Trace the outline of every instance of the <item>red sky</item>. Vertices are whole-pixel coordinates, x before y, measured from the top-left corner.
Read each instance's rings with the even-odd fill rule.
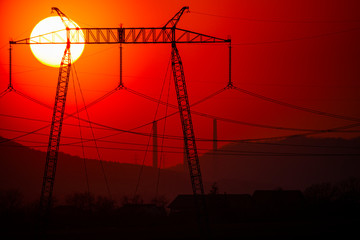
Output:
[[[356,118],[360,118],[359,104],[360,74],[360,2],[355,0],[322,1],[294,0],[260,1],[246,0],[151,1],[115,1],[105,0],[96,2],[80,1],[0,1],[1,30],[0,35],[0,92],[4,91],[8,84],[9,69],[8,54],[8,41],[29,37],[34,26],[41,20],[51,15],[51,7],[57,7],[82,27],[117,27],[121,24],[125,27],[162,27],[182,6],[189,6],[191,11],[183,16],[178,27],[189,30],[223,38],[231,37],[233,45],[233,81],[236,86],[277,100],[317,110]],[[321,116],[292,109],[249,96],[234,90],[228,90],[192,109],[197,111],[220,117],[257,124],[304,129],[328,129],[351,124],[357,122]],[[228,49],[226,44],[213,45],[200,44],[188,45],[183,44],[178,46],[183,61],[190,102],[195,102],[226,86],[228,79]],[[160,94],[164,79],[166,79],[162,100],[166,102],[169,76],[167,71],[171,50],[169,45],[124,45],[123,72],[125,86],[158,99]],[[86,103],[91,102],[117,86],[119,79],[119,45],[92,45],[86,46],[83,54],[75,65]],[[92,121],[116,128],[128,130],[153,121],[157,104],[124,90],[120,90],[88,110]],[[13,84],[16,90],[53,106],[58,69],[48,67],[35,60],[28,45],[14,45],[13,50]],[[52,111],[34,103],[11,91],[0,99],[0,136],[11,138],[24,134],[13,130],[30,132],[47,124],[43,122],[15,119],[14,116],[51,121]],[[128,133],[102,139],[118,143],[98,142],[103,160],[140,163],[144,158],[144,151],[129,151],[129,149],[145,150],[149,137],[136,137]],[[269,129],[218,121],[219,139],[244,139],[291,135],[304,132]],[[174,147],[166,149],[163,166],[170,166],[182,161],[181,149],[183,142],[165,140],[164,145]],[[193,115],[196,138],[212,139],[212,119]],[[47,128],[38,132],[44,135],[30,135],[15,140],[27,146],[46,146],[49,132]],[[181,136],[180,119],[177,114],[166,121],[166,134]],[[71,77],[67,106],[67,113],[75,111],[73,81]],[[64,125],[64,137],[79,137],[79,128]],[[79,155],[82,148],[61,146],[61,151]],[[95,136],[100,138],[117,132],[95,129]],[[357,137],[359,132],[349,133],[320,135],[325,136]],[[176,104],[174,86],[171,82],[169,98],[169,103]],[[198,142],[199,149],[210,149],[212,144],[208,142]],[[97,158],[93,148],[89,148],[86,153],[87,157]],[[156,118],[164,116],[166,109],[161,105]],[[150,125],[135,131],[148,133],[152,130]],[[87,127],[82,133],[87,138],[91,138],[91,133]],[[63,138],[61,143],[69,143],[77,140],[69,138]],[[66,124],[77,124],[76,120],[66,119]],[[150,152],[144,163],[151,164]],[[164,120],[158,126],[162,133]],[[78,101],[81,106],[80,92],[77,92]],[[174,109],[169,108],[167,113],[172,113]],[[80,117],[86,118],[84,111]],[[111,150],[103,148],[121,148]],[[46,147],[37,148],[45,151]]]

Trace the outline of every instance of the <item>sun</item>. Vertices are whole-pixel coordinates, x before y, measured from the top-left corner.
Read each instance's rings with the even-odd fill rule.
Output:
[[[36,25],[31,33],[30,38],[35,42],[50,42],[49,37],[43,36],[39,36],[48,33],[58,31],[58,37],[51,40],[51,41],[56,42],[62,42],[66,41],[66,29],[60,17],[56,16],[46,18],[41,21]],[[67,44],[30,44],[31,51],[38,60],[42,63],[48,66],[55,67],[59,67]],[[84,49],[85,44],[71,44],[70,50],[72,62],[75,62],[81,55]],[[76,30],[81,32],[75,35],[78,37],[73,37],[72,33],[70,40],[72,43],[77,42],[84,42],[84,36],[81,30]],[[70,28],[81,28],[78,24],[67,21]]]

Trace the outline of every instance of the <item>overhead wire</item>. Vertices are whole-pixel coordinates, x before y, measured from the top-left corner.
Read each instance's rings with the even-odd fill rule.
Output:
[[[352,121],[360,121],[360,119],[336,114],[329,113],[299,106],[288,103],[271,98],[262,95],[234,86],[234,88],[238,91],[267,101],[298,110],[325,116],[347,120]],[[260,127],[277,129],[297,131],[311,131],[315,129],[307,129],[291,128],[272,126],[267,125],[250,123],[241,121],[218,117],[207,114],[202,113],[195,111],[191,111],[195,114],[206,117],[216,119],[222,121],[248,125],[256,127]],[[124,88],[134,94],[154,102],[158,102],[164,105],[168,104],[163,101],[159,101],[150,96],[128,88]],[[52,109],[51,106],[35,99],[19,91],[14,89],[16,93],[38,104],[47,108]],[[89,107],[101,101],[114,93],[118,90],[115,88],[109,92],[87,105]],[[223,88],[191,105],[193,106],[196,105],[209,99],[221,93],[226,90]],[[177,106],[173,104],[169,104],[172,108],[177,108]],[[84,110],[84,108],[80,108],[80,112]],[[175,115],[177,112],[171,114],[171,116]],[[75,112],[69,116],[76,114]],[[150,122],[146,125],[151,124]]]
[[[273,129],[279,130],[296,131],[303,131],[307,132],[310,131],[314,131],[314,129],[293,128],[288,127],[274,126],[270,125],[253,123],[242,121],[226,118],[213,115],[196,111],[192,110],[191,109],[191,113],[200,116],[221,121],[226,122],[237,124],[250,126],[255,127]],[[150,96],[147,95],[139,92],[132,89],[127,88],[126,90],[130,90],[130,92],[138,96],[142,97],[151,101],[160,103],[161,104],[166,105],[166,103],[162,101],[159,101]],[[212,97],[224,91],[224,89],[220,89],[220,90],[215,93],[218,93],[212,96]],[[171,107],[174,108],[178,108],[176,105],[172,104],[167,104]]]
[[[286,139],[290,139],[296,137],[312,135],[317,133],[307,133],[309,134],[295,135],[290,135],[274,137],[253,139],[219,139],[219,142],[234,143],[256,144],[269,145],[277,145],[284,146],[301,147],[324,148],[329,148],[350,149],[358,149],[357,147],[341,146],[337,145],[337,146],[310,145],[308,144],[296,144],[273,142],[276,141],[280,141]],[[134,142],[125,142],[113,141],[97,140],[100,142],[115,144],[126,145],[143,146],[147,146],[147,144],[140,143]],[[38,143],[42,143],[45,145],[37,145],[32,147],[46,147],[47,142],[38,142],[26,140],[20,140],[16,142]],[[81,142],[77,142],[75,143],[61,143],[60,146],[80,146]],[[212,142],[214,139],[209,139],[197,138],[196,141],[208,142]],[[183,149],[183,147],[171,146],[167,146],[163,145],[163,148],[176,149]],[[23,131],[0,128],[0,130],[20,132],[25,132]],[[76,139],[81,139],[78,137],[61,136],[63,138]],[[213,150],[210,148],[199,148],[199,150],[209,151]],[[36,134],[44,136],[48,136],[48,134],[44,134],[36,133]],[[158,138],[162,138],[161,134]],[[122,149],[120,148],[112,148],[115,149]],[[164,136],[163,139],[167,139]],[[182,141],[184,139],[178,139]],[[148,146],[153,146],[152,144]],[[87,140],[89,139],[84,139]],[[217,150],[220,151],[222,150]]]
[[[280,140],[288,138],[302,137],[307,136],[316,135],[326,133],[331,133],[340,131],[346,129],[358,127],[360,126],[360,123],[355,123],[357,124],[353,124],[337,127],[332,128],[323,130],[312,131],[305,133],[289,135],[279,136],[273,137],[261,138],[253,139],[239,140],[240,142],[243,141],[251,142],[251,143],[255,141],[267,141]],[[220,141],[222,140],[218,140],[216,141]]]
[[[29,72],[40,71],[49,70],[45,68],[40,68],[38,69],[33,69],[21,71],[15,71],[11,73],[15,75],[17,74],[28,73]]]
[[[238,123],[242,124],[249,125],[249,124],[253,126],[260,127],[274,128],[278,129],[278,127],[271,126],[265,125],[254,124],[227,119],[225,118],[221,118],[207,114],[206,114],[195,112],[195,114],[198,113],[198,114],[206,117],[215,118],[219,120],[227,121],[229,122]],[[178,108],[176,106],[172,104],[173,105],[168,104],[165,102],[143,94],[131,89],[131,93],[133,93],[137,95],[145,98],[151,101],[152,101],[166,105],[168,105],[174,108]],[[191,105],[192,106],[193,106],[219,94],[225,90],[225,88],[223,88],[219,90],[203,99],[198,101]],[[282,129],[298,131],[317,131],[319,130],[309,129],[288,128],[280,128]],[[174,115],[179,112],[174,112],[174,113],[158,119],[155,120],[157,121],[162,120]],[[138,127],[138,128],[143,127],[152,123],[153,122],[149,122]],[[108,135],[110,136],[114,136],[118,134],[111,134],[113,135]],[[129,87],[125,89],[129,90]],[[108,136],[106,136],[102,138],[106,138]]]
[[[159,190],[160,179],[161,171],[162,164],[164,159],[165,159],[163,151],[164,146],[164,142],[165,138],[164,139],[166,128],[167,118],[165,118],[164,121],[162,138],[161,139],[161,152],[159,162],[158,174],[157,174],[155,199],[157,199],[158,198]],[[171,78],[171,74],[169,74],[169,81],[167,93],[167,97],[166,101],[167,103],[165,107],[165,111],[164,116],[167,116],[169,99],[170,94]]]
[[[52,109],[52,107],[51,106],[40,101],[21,92],[20,93],[17,89],[17,93],[21,96],[35,103],[47,108]],[[50,127],[51,124],[48,124],[48,125],[41,127],[30,132],[28,132],[22,135],[6,140],[5,141],[8,141],[14,140],[25,137],[29,135]],[[87,109],[88,108],[94,105],[108,97],[118,90],[116,89],[114,89],[99,98],[95,100],[86,106]],[[72,117],[77,113],[75,112],[70,114],[65,113],[64,119],[65,119],[69,117]],[[81,112],[86,109],[84,107],[80,109],[80,113]],[[1,143],[5,142],[2,142],[0,142]]]
[[[51,122],[50,120],[46,120],[35,118],[26,117],[20,116],[15,115],[3,114],[0,113],[0,117],[4,117],[18,119],[30,121],[36,122],[40,122],[49,123],[48,127],[49,126]],[[94,129],[96,129],[112,131],[112,130],[107,128],[101,127],[99,127],[93,126]],[[63,123],[63,125],[66,125],[72,127],[78,127],[78,125],[77,124],[67,123]],[[81,127],[86,128],[90,128],[89,126],[85,125],[81,125]],[[75,115],[74,118],[76,119]],[[81,112],[80,110],[79,114]],[[80,119],[81,121],[81,118]]]
[[[293,128],[274,126],[262,124],[257,124],[236,120],[219,117],[208,114],[202,113],[196,111],[192,111],[192,113],[205,117],[222,121],[251,126],[256,127],[275,129],[279,130],[302,131],[318,131],[313,129],[307,129]],[[149,100],[154,102],[158,102],[162,104],[167,104],[163,101],[154,99],[154,98],[147,95],[128,88],[124,88],[132,93]],[[51,106],[47,105],[21,92],[17,91],[18,94],[34,102],[47,108],[51,109]],[[114,89],[101,97],[89,104],[88,106],[92,106],[106,98],[118,90]],[[113,128],[105,125],[92,122],[93,124],[101,127],[119,131],[124,132],[129,132],[127,131]],[[224,89],[220,89],[220,90],[209,96],[206,98],[208,99],[217,95],[224,91]],[[177,108],[177,106],[173,104],[169,104],[172,108]],[[81,108],[80,111],[84,111],[84,108]],[[69,115],[72,117],[75,113]],[[87,122],[86,120],[82,119],[80,120]],[[236,87],[237,91],[240,89]],[[175,115],[176,113],[170,114]],[[202,102],[203,100],[199,100]],[[42,130],[42,128],[38,130]],[[131,132],[137,134],[137,133]],[[18,136],[21,137],[23,136]]]
[[[41,102],[36,102],[39,103],[41,104]],[[146,96],[147,95],[143,96],[146,97]],[[222,91],[221,89],[220,91]],[[30,98],[30,100],[31,100],[31,99]],[[34,99],[33,98],[33,100],[34,100]],[[325,129],[325,131],[326,131],[326,130]]]
[[[313,109],[300,106],[289,103],[265,96],[245,89],[234,86],[233,88],[238,91],[245,94],[264,100],[273,103],[286,107],[292,108],[293,109],[302,111],[310,113],[324,116],[334,118],[351,121],[360,122],[360,118],[351,117],[337,114],[330,113]]]
[[[108,181],[103,164],[103,160],[102,160],[98,146],[95,138],[95,134],[93,128],[92,129],[92,124],[90,120],[90,116],[87,109],[83,93],[81,87],[80,82],[77,75],[76,69],[74,63],[73,66],[77,82],[78,86],[81,96],[82,99],[85,112],[88,119],[89,124],[92,136],[93,137],[97,155],[101,168],[105,182],[108,193],[110,199],[112,199],[112,195],[110,189]],[[78,118],[79,120],[81,119],[79,118]]]
[[[193,13],[198,14],[224,18],[240,20],[247,21],[259,22],[274,23],[307,23],[311,24],[316,23],[360,23],[360,20],[285,20],[263,19],[259,19],[239,17],[224,16],[216,14],[204,13],[202,12],[192,11]],[[358,27],[351,28],[338,31],[332,32],[323,33],[314,35],[295,38],[277,40],[273,40],[258,42],[247,42],[239,43],[233,42],[232,45],[236,45],[249,46],[253,45],[272,44],[289,42],[303,40],[314,39],[324,37],[341,34],[360,30],[359,26]]]
[[[305,134],[285,135],[288,136],[294,136],[307,135],[310,133],[322,133],[333,132],[352,133],[359,132],[360,130],[347,130],[345,129],[354,128],[360,126],[360,123],[355,124],[347,125],[341,128],[337,127],[335,128],[315,130],[311,132],[303,133]],[[43,122],[48,122],[50,121],[40,119],[36,119],[25,117],[16,116],[5,114],[0,114],[0,116],[27,120]],[[125,132],[127,133],[145,136],[150,136],[150,133],[134,132],[129,130],[117,129],[121,133]],[[183,140],[183,136],[167,135],[158,136],[158,137],[173,140]],[[103,142],[115,142],[113,141],[100,140],[106,138],[113,136],[119,135],[118,131],[117,133],[96,138],[96,140]],[[11,129],[7,129],[1,128],[1,129],[9,131],[24,132],[25,134],[29,133],[34,134],[33,131],[29,132],[30,131],[19,131]],[[218,141],[231,142],[241,141],[243,140],[225,139],[218,139]],[[196,138],[197,141],[213,141],[212,139]],[[75,139],[79,139],[79,138],[67,136],[63,136],[64,138]],[[269,138],[261,138],[259,139],[247,139],[250,140],[265,140]],[[79,126],[75,124],[64,123],[65,125],[74,126]],[[92,139],[84,139],[84,142],[92,141]],[[103,130],[108,128],[97,128],[93,126],[93,128],[99,129]],[[76,144],[80,142],[78,142],[68,143],[70,144]],[[81,127],[85,127],[90,128],[88,126],[81,125]],[[138,129],[144,125],[137,127]],[[38,135],[44,135],[43,133]],[[9,139],[10,141],[14,139]],[[3,141],[2,143],[7,141]]]
[[[79,116],[80,113],[79,112],[78,104],[76,90],[76,86],[74,78],[74,74],[72,70],[71,74],[72,73],[73,86],[75,103],[77,112],[78,126],[80,138],[81,144],[82,155],[84,167],[85,178],[87,189],[87,193],[89,197],[90,195],[90,188],[88,175],[87,168],[85,151],[83,139],[81,124]],[[91,208],[91,205],[89,201],[89,205]],[[89,200],[90,202],[90,199]]]
[[[40,101],[20,91],[15,89],[13,89],[14,92],[19,95],[35,103],[51,110],[52,110],[52,107],[51,106]]]
[[[319,38],[331,36],[341,34],[357,31],[359,31],[360,29],[360,27],[355,27],[357,28],[352,28],[339,31],[324,33],[315,35],[307,36],[300,37],[287,39],[273,40],[257,42],[251,42],[235,43],[237,42],[232,43],[232,46],[236,46],[234,45],[241,46],[246,46],[270,44],[275,44],[289,42],[297,41],[314,39]]]
[[[315,153],[293,152],[274,152],[252,151],[230,150],[219,150],[215,152],[209,151],[211,149],[199,149],[203,154],[214,155],[223,155],[246,156],[360,156],[360,153]],[[139,152],[152,151],[154,150],[147,150],[143,148],[132,149],[130,148],[105,147],[104,147],[98,146],[99,149],[111,150],[126,151],[134,151]],[[28,146],[8,144],[2,146],[11,147],[17,147],[21,148],[26,147],[41,148],[39,147],[45,148],[48,146],[44,145],[32,145]],[[183,151],[165,150],[159,150],[160,153],[183,154]],[[83,146],[86,148],[97,148],[94,146]],[[81,145],[71,145],[80,149]],[[36,143],[36,141],[23,141],[26,142],[32,142]]]
[[[135,188],[134,194],[134,198],[136,197],[139,187],[143,170],[147,154],[149,148],[150,142],[152,135],[153,126],[152,126],[150,134],[148,140],[142,163],[140,168],[137,182]],[[154,116],[153,123],[156,119],[157,115],[159,109],[160,103],[164,88],[165,84],[165,83],[170,66],[171,60],[171,58],[169,58],[169,59],[162,86],[159,96],[159,98],[157,106],[155,111]]]
[[[95,146],[97,150],[102,147],[97,146],[96,142],[97,141],[95,140],[100,138],[95,138],[90,119],[86,108],[85,101],[84,103],[84,109],[82,110],[85,110],[88,117],[88,121],[87,121],[89,124],[92,132],[93,138],[94,143],[95,141]],[[77,110],[75,114],[77,114],[78,123],[80,130],[80,136],[82,148],[84,148],[83,142],[84,142],[82,137],[81,134],[81,127],[79,115],[79,110],[76,102],[76,106]],[[165,128],[167,117],[167,110],[170,105],[168,101],[166,101],[164,105],[166,106],[166,113],[164,119],[165,120],[162,141],[163,142],[165,138]],[[220,89],[216,95],[214,92],[214,96],[221,93],[222,92],[226,90],[224,89]],[[205,114],[202,115],[200,114],[198,115],[206,117],[212,116],[211,115]],[[163,149],[164,145],[162,144],[161,148],[161,152],[164,153]],[[311,131],[311,129],[304,129],[300,131]],[[141,96],[152,101],[151,99],[147,98],[147,96],[145,95]],[[77,80],[79,85],[79,89],[80,88],[80,84],[78,78]],[[292,128],[286,128],[286,130],[290,130]],[[16,93],[20,95],[21,95],[21,91],[20,94],[17,91]],[[207,100],[208,99],[203,99],[202,102]],[[159,107],[160,101],[159,101],[157,107]],[[28,98],[30,100],[34,102],[35,99],[32,100]],[[233,44],[236,45],[243,45],[241,44]],[[0,94],[0,98],[1,97],[4,95]],[[41,102],[36,102],[41,105]],[[265,125],[257,125],[260,126],[267,126]],[[75,85],[74,87],[74,93],[75,91]],[[84,98],[82,94],[83,100],[84,102]],[[154,120],[156,118],[156,114],[155,113],[155,117]],[[281,128],[281,130],[284,130],[284,128]],[[27,98],[28,97],[23,96],[23,97]],[[157,191],[158,189],[158,184],[157,186]],[[161,94],[160,96],[160,100],[161,98]],[[300,130],[296,130],[294,131],[298,131]],[[173,105],[176,107],[178,106]],[[114,130],[113,128],[110,129]],[[6,94],[5,92],[4,96]],[[101,101],[100,99],[99,103]],[[149,145],[150,144],[146,145],[149,146]],[[298,156],[298,155],[299,154],[295,155]],[[143,163],[145,161],[144,159]],[[298,40],[300,39],[295,39]],[[170,82],[169,85],[170,87]],[[209,99],[211,98],[210,96]],[[275,128],[278,129],[280,128]],[[98,154],[99,156],[99,151]],[[85,157],[84,160],[85,162]],[[101,158],[100,161],[101,163]]]
[[[221,93],[226,89],[224,88],[223,88],[213,93],[202,99],[190,105],[191,107],[196,105],[217,95]],[[164,120],[177,114],[180,111],[177,111],[170,114],[166,114],[164,117],[158,118],[154,121],[160,122],[158,121]],[[129,129],[129,131],[134,131],[134,130],[142,128],[149,125],[153,123],[152,121],[147,123],[146,123],[136,127]],[[107,138],[116,136],[117,135],[121,134],[124,132],[120,132],[118,133],[112,134],[98,138],[99,139]],[[158,100],[151,98],[153,97],[148,96],[149,98],[154,100],[156,101]],[[168,103],[163,102],[166,106]],[[129,89],[126,87],[124,87],[124,89]],[[183,140],[182,138],[181,140]]]
[[[273,137],[256,139],[218,139],[219,142],[245,142],[250,141],[248,142],[261,141],[265,141],[281,139],[289,137],[304,136],[305,136],[322,133],[335,132],[360,132],[356,130],[354,131],[350,131],[352,130],[347,131],[344,129],[354,128],[359,126],[360,124],[351,124],[353,125],[348,125],[340,127],[330,129],[320,130],[302,134],[289,135],[277,137]],[[176,140],[180,140],[183,141],[183,138],[179,136],[177,138],[173,136],[172,137],[168,137],[164,135],[158,137],[163,138]],[[26,133],[21,136],[26,136],[31,134],[48,135],[46,134],[34,133],[34,131],[29,132],[23,131],[10,130],[11,131],[21,132],[25,132]],[[212,139],[208,139],[198,138],[195,140],[200,141],[213,141]],[[99,139],[101,138],[97,138],[98,141],[107,142],[117,143],[119,142],[100,140]],[[62,136],[65,138],[78,139],[78,138],[66,136]],[[73,143],[65,144],[68,145],[79,143],[77,142]],[[9,140],[5,140],[0,143],[3,143],[8,141],[12,139],[10,139]],[[86,141],[91,141],[91,139],[86,139]],[[143,134],[148,136],[150,135],[148,134]],[[4,129],[8,131],[10,129]],[[125,144],[126,143],[118,143],[121,144]],[[0,115],[4,115],[5,114],[0,114]],[[40,120],[43,121],[45,120]],[[270,144],[272,143],[267,143]]]
[[[85,122],[99,125],[101,127],[92,126],[93,129],[97,129],[104,130],[114,131],[122,133],[127,133],[136,135],[141,136],[145,136],[147,137],[151,135],[149,133],[139,132],[135,132],[130,130],[126,130],[118,128],[108,126],[97,123],[80,118],[80,120]],[[49,121],[38,119],[29,118],[25,117],[15,116],[4,114],[0,114],[0,116],[4,116],[14,118],[29,120],[34,121],[45,122],[49,122]],[[171,139],[178,139],[183,137],[172,135],[167,135],[166,138]],[[30,132],[24,132],[27,133],[32,134],[45,128],[49,127],[49,125],[46,125],[46,126]],[[13,138],[9,139],[3,142],[14,140],[24,136],[23,135]],[[77,127],[77,125],[75,124],[64,123],[64,125],[74,126]],[[91,128],[88,126],[81,125],[81,127],[84,127]],[[105,138],[105,137],[98,137],[97,140],[100,139]],[[112,135],[114,135],[114,136],[119,134],[117,133]],[[24,134],[25,137],[29,134]],[[107,135],[106,138],[111,136],[109,135],[108,137]]]
[[[4,91],[0,93],[0,98],[4,96],[8,93],[8,89],[4,90]]]
[[[244,21],[258,22],[275,23],[301,23],[299,24],[307,23],[311,24],[318,23],[322,24],[323,23],[360,23],[360,19],[351,19],[331,20],[299,20],[279,19],[269,19],[249,18],[236,16],[228,16],[216,14],[202,12],[196,11],[191,11],[191,13],[195,13],[196,14],[209,16],[223,18],[239,20]]]

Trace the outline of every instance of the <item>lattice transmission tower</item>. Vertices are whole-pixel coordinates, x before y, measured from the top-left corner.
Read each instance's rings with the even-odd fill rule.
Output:
[[[229,87],[232,87],[231,80],[231,40],[220,38],[183,29],[177,27],[179,20],[190,7],[184,7],[179,11],[162,27],[146,28],[70,28],[68,24],[73,21],[57,8],[52,8],[59,16],[64,24],[67,38],[62,42],[56,41],[56,44],[67,44],[60,65],[52,121],[47,152],[46,162],[40,201],[41,211],[48,212],[51,206],[52,198],[62,127],[64,112],[71,68],[71,44],[120,44],[120,81],[119,88],[123,87],[122,77],[122,44],[171,44],[172,49],[171,53],[172,69],[183,134],[188,168],[191,180],[192,188],[196,205],[200,215],[204,217],[206,214],[206,207],[204,195],[204,190],[198,155],[187,90],[183,65],[177,45],[179,43],[184,43],[188,44],[195,43],[225,43],[229,45]],[[54,39],[61,39],[58,31],[45,34],[16,41],[10,41],[10,49],[12,44],[54,44]],[[75,39],[78,41],[71,41]]]

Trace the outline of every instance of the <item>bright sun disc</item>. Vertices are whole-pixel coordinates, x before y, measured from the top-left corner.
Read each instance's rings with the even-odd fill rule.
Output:
[[[60,17],[49,17],[39,22],[34,28],[31,34],[31,43],[38,42],[49,42],[50,40],[54,42],[62,42],[66,41],[66,30],[65,26]],[[38,60],[42,63],[49,66],[54,67],[59,67],[67,44],[30,44],[31,51]],[[71,44],[70,50],[72,62],[75,62],[81,55],[84,49],[84,44]],[[73,30],[69,32],[71,36],[70,40],[72,43],[77,42],[84,42],[83,32],[81,30]],[[66,20],[69,28],[80,28],[78,24],[70,22]],[[56,31],[60,31],[56,33],[55,38],[51,39],[50,35],[42,36],[41,35]],[[79,34],[72,34],[76,31],[79,31]]]

